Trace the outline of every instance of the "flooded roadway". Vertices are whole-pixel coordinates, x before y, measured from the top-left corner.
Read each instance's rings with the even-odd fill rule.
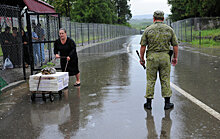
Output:
[[[85,49],[78,53],[80,66],[81,78],[81,88],[73,87],[74,79],[70,77],[70,83],[69,88],[65,90],[62,99],[56,98],[52,104],[49,100],[45,103],[39,98],[34,104],[30,100],[30,94],[27,87],[23,87],[22,92],[26,91],[28,95],[22,98],[22,102],[16,105],[9,115],[1,118],[0,123],[0,138],[47,138],[45,139],[63,138],[67,139],[71,138],[82,139],[115,139],[170,138],[174,139],[181,138],[220,138],[220,121],[186,98],[173,88],[173,96],[171,100],[176,105],[173,110],[163,111],[164,102],[160,92],[160,83],[157,79],[155,91],[155,98],[152,105],[152,111],[145,111],[143,107],[145,100],[146,81],[145,72],[138,62],[135,50],[139,50],[140,35],[126,38]],[[220,77],[219,73],[220,57],[217,51],[208,54],[203,51],[200,52],[190,48],[180,47],[178,65],[171,68],[171,82],[175,84],[204,103],[218,112],[220,112],[220,90],[219,81]]]

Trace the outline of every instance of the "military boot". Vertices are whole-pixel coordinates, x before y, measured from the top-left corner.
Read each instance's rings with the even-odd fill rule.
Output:
[[[165,104],[164,109],[166,110],[171,109],[175,106],[174,105],[173,103],[170,103],[170,97],[165,97]]]
[[[151,110],[152,109],[151,105],[151,101],[152,99],[151,98],[147,98],[147,102],[144,104],[144,108],[147,109]]]

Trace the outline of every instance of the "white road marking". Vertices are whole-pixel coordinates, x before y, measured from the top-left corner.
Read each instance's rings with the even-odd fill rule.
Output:
[[[194,103],[196,104],[204,110],[219,120],[220,120],[220,113],[219,113],[213,109],[202,102],[185,91],[177,86],[171,82],[170,83],[171,87],[178,91],[180,93],[184,96],[190,100]]]
[[[181,94],[191,101],[196,104],[204,110],[213,116],[217,119],[220,120],[220,113],[216,111],[199,100],[188,93],[171,82],[170,83],[171,87],[173,88]],[[139,64],[139,59],[130,53],[129,54],[133,59],[138,61]]]

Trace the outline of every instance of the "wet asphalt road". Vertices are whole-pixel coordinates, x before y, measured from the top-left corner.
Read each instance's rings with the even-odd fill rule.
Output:
[[[155,90],[155,98],[152,105],[152,111],[145,111],[143,107],[145,100],[144,96],[146,88],[145,70],[139,65],[135,50],[139,50],[139,46],[140,36],[134,36],[82,50],[78,53],[81,73],[81,87],[77,88],[73,86],[75,79],[70,78],[69,88],[63,91],[64,93],[62,99],[57,96],[52,104],[49,100],[46,103],[39,99],[34,103],[30,101],[30,93],[26,84],[20,85],[20,91],[28,93],[22,99],[20,103],[16,104],[10,112],[0,120],[0,138],[6,139],[13,138],[37,138],[48,139],[63,138],[67,139],[71,138],[82,139],[138,139],[147,138],[151,139],[158,138],[170,138],[174,139],[183,138],[220,138],[220,121],[215,118],[173,89],[173,96],[171,100],[176,105],[173,110],[163,111],[164,102],[160,92],[160,83],[157,79]],[[180,47],[179,56],[179,62],[177,66],[171,68],[171,82],[177,85],[218,112],[220,112],[220,87],[219,81],[220,77],[219,73],[220,57],[217,50],[207,54],[205,50],[197,51],[190,48]]]

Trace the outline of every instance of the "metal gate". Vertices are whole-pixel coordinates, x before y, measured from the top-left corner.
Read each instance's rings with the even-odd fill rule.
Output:
[[[29,57],[31,69],[31,74],[32,76],[34,71],[39,71],[43,65],[52,60],[54,56],[53,53],[53,44],[58,37],[59,28],[61,28],[60,20],[60,16],[59,13],[30,13],[26,10],[27,32],[28,39],[29,45],[29,52],[30,56]]]

